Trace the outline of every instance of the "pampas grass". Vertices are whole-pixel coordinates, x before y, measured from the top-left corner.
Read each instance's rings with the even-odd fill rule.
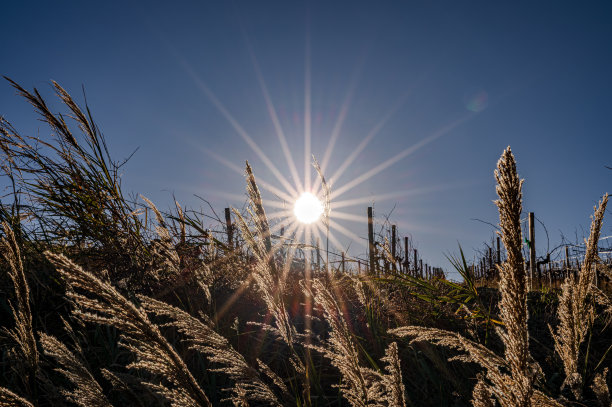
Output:
[[[144,311],[129,301],[114,288],[83,269],[62,255],[46,252],[47,258],[72,288],[83,291],[84,295],[73,290],[68,290],[67,295],[80,307],[73,313],[80,319],[97,324],[114,326],[122,332],[121,345],[136,356],[136,361],[129,364],[127,368],[140,369],[154,375],[159,375],[173,384],[173,388],[169,388],[162,384],[146,382],[154,391],[171,400],[173,405],[211,406],[210,401],[176,351],[161,334],[158,327],[151,322]]]
[[[358,407],[388,405],[386,406],[402,407],[406,405],[405,387],[403,383],[397,343],[391,343],[387,349],[381,361],[386,362],[386,374],[379,371],[361,366],[359,353],[356,341],[343,315],[341,308],[334,295],[318,278],[313,281],[311,294],[314,298],[315,303],[322,308],[325,320],[330,326],[329,338],[320,346],[312,346],[312,348],[322,353],[340,372],[342,376],[342,384],[338,385],[344,398],[353,406]]]
[[[415,327],[403,327],[389,331],[393,334],[412,337],[413,341],[427,341],[466,352],[458,359],[470,362],[476,362],[486,370],[486,377],[490,384],[480,379],[475,394],[474,404],[486,405],[486,394],[493,394],[502,406],[523,407],[545,404],[555,405],[556,402],[535,389],[534,385],[541,371],[530,355],[527,325],[527,282],[521,249],[522,243],[520,223],[520,216],[522,209],[522,181],[518,176],[515,160],[510,148],[506,148],[498,162],[495,176],[498,184],[496,188],[499,199],[495,202],[499,209],[501,236],[507,252],[507,260],[499,267],[501,299],[499,306],[501,319],[506,329],[497,329],[505,348],[505,357],[501,358],[485,347],[465,338],[459,334],[433,328]]]
[[[147,312],[170,320],[162,326],[171,326],[177,328],[179,332],[187,337],[186,341],[190,349],[202,352],[208,356],[209,360],[219,366],[215,370],[226,374],[236,383],[233,388],[223,390],[233,392],[232,401],[239,404],[248,400],[268,403],[279,407],[280,403],[274,393],[267,384],[263,382],[257,370],[249,365],[241,354],[231,346],[226,338],[218,334],[212,327],[212,322],[204,316],[202,321],[173,306],[144,296],[139,296],[142,306]],[[288,391],[280,379],[274,377],[276,381],[286,393]],[[264,371],[268,374],[269,368],[259,361],[260,365],[264,366]]]
[[[0,250],[3,258],[5,259],[9,266],[8,274],[13,284],[16,300],[14,304],[9,302],[10,308],[12,312],[15,323],[14,329],[2,328],[14,342],[17,355],[22,368],[18,370],[28,390],[31,391],[34,384],[34,380],[38,369],[39,356],[33,332],[32,323],[32,314],[30,306],[30,289],[25,274],[22,260],[20,250],[15,238],[13,231],[7,222],[2,223],[5,236],[0,241]]]
[[[594,299],[588,296],[597,289],[594,285],[596,263],[598,258],[597,250],[602,222],[608,200],[607,193],[599,203],[592,218],[590,233],[587,244],[585,257],[580,271],[578,282],[571,273],[562,286],[558,311],[559,324],[555,333],[549,325],[555,344],[555,349],[562,360],[566,378],[563,385],[571,389],[576,399],[580,399],[582,395],[583,380],[582,376],[578,371],[580,359],[580,348],[595,318]]]
[[[56,338],[44,333],[39,333],[40,341],[46,355],[52,357],[60,367],[54,369],[71,382],[74,387],[72,390],[63,390],[61,393],[65,396],[66,400],[82,407],[110,407],[112,406],[103,393],[102,389],[85,365],[85,362],[78,357]]]
[[[17,395],[6,388],[0,387],[0,407],[33,407],[35,406],[25,399]]]

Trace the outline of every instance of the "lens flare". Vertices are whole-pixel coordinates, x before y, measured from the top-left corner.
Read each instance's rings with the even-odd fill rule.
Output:
[[[296,200],[294,208],[294,214],[298,220],[302,223],[306,224],[310,224],[318,220],[323,212],[323,206],[320,200],[316,196],[309,192],[305,192]]]

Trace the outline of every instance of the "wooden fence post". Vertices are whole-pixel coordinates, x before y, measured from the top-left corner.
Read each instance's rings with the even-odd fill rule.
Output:
[[[567,244],[565,247],[565,276],[566,278],[569,276],[570,270],[570,266],[569,249]]]
[[[536,262],[535,239],[535,233],[534,216],[534,212],[529,212],[528,215],[529,231],[530,253],[530,277],[532,282],[534,277],[536,271]]]
[[[344,275],[345,271],[345,255],[344,250],[341,254],[342,258],[342,272]]]
[[[225,208],[225,216],[227,232],[228,243],[228,247],[229,247],[231,251],[233,248],[233,227],[231,219],[231,215],[230,208]]]
[[[404,267],[405,273],[408,274],[409,272],[409,262],[408,257],[409,259],[408,248],[408,237],[404,237],[404,257],[405,255]]]
[[[368,225],[368,241],[369,255],[370,269],[370,273],[376,273],[375,260],[375,246],[374,242],[373,219],[373,214],[372,207],[367,207]]]
[[[501,259],[500,242],[500,238],[498,235],[496,240],[497,242],[497,259],[496,257],[497,262],[496,262],[498,265],[501,264]]]
[[[392,257],[393,261],[392,270],[395,271],[396,269],[396,225],[392,225],[392,247],[391,245]]]
[[[320,251],[320,240],[317,236],[316,243],[316,248],[317,266],[317,271],[320,271],[320,258],[321,260]]]

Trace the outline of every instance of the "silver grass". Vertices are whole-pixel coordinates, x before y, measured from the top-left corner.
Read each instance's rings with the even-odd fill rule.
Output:
[[[278,245],[272,247],[270,229],[259,190],[252,170],[247,160],[246,167],[247,190],[249,197],[249,206],[247,211],[254,223],[254,230],[251,229],[240,212],[233,208],[237,224],[243,238],[255,257],[256,261],[251,276],[272,318],[272,325],[264,324],[262,328],[274,333],[283,340],[290,350],[289,361],[300,378],[306,400],[305,404],[309,404],[310,380],[307,366],[298,353],[296,347],[299,343],[297,331],[291,322],[283,298],[285,280],[277,272],[273,257]]]
[[[492,395],[489,388],[486,384],[482,375],[483,374],[478,374],[478,381],[473,390],[472,397],[472,405],[475,407],[495,407],[495,401],[492,397]]]
[[[571,273],[563,283],[557,312],[559,320],[556,332],[549,326],[555,342],[555,349],[562,360],[566,377],[563,386],[569,386],[577,400],[581,398],[583,381],[582,377],[578,370],[581,343],[582,345],[595,317],[595,310],[593,304],[589,299],[589,294],[597,294],[598,289],[594,286],[595,270],[595,264],[597,260],[597,247],[604,214],[608,199],[607,193],[595,209],[592,219],[591,227],[584,260],[580,272],[580,276],[577,282]]]
[[[36,374],[38,367],[39,356],[32,328],[32,315],[30,306],[29,287],[25,275],[19,247],[16,241],[15,236],[8,223],[4,222],[2,224],[5,235],[0,241],[0,250],[2,255],[7,262],[9,266],[8,274],[13,284],[16,298],[15,306],[10,301],[9,303],[15,322],[15,327],[12,329],[3,328],[17,346],[17,353],[20,357],[22,362],[26,368],[26,382],[30,385]]]
[[[243,394],[248,400],[265,402],[275,405],[280,405],[274,393],[261,379],[258,371],[249,365],[241,354],[234,349],[226,338],[216,332],[212,327],[212,323],[206,316],[202,315],[203,321],[193,317],[184,311],[178,308],[145,296],[139,296],[142,306],[147,312],[169,319],[169,321],[161,326],[172,326],[188,338],[186,341],[191,349],[206,354],[210,361],[221,366],[211,371],[226,373],[236,383],[233,389],[234,398],[240,398]]]
[[[145,197],[141,195],[141,197],[153,211],[157,221],[156,232],[159,237],[159,241],[153,241],[152,244],[153,264],[155,268],[154,273],[159,274],[161,270],[164,274],[178,275],[180,271],[180,258],[173,243],[172,238],[164,220],[163,217],[155,205]]]
[[[41,332],[39,334],[40,342],[46,355],[54,358],[59,367],[54,369],[60,373],[74,385],[74,390],[62,390],[61,393],[65,396],[67,400],[83,407],[107,407],[112,406],[104,395],[102,389],[85,365],[83,361],[74,354],[62,343],[54,337]]]
[[[330,326],[329,337],[322,346],[311,346],[330,360],[331,364],[339,370],[342,376],[342,384],[338,385],[344,398],[353,406],[361,407],[370,406],[405,406],[405,392],[401,376],[401,370],[397,353],[397,346],[392,344],[386,351],[386,357],[382,360],[388,363],[386,375],[369,368],[361,367],[359,360],[359,355],[354,338],[343,315],[339,305],[331,291],[326,288],[320,280],[314,279],[312,285],[312,294],[316,304],[321,307],[326,321]]]
[[[610,392],[608,386],[606,382],[606,378],[608,374],[608,368],[606,367],[602,372],[596,375],[591,386],[591,388],[596,395],[598,401],[601,407],[607,407],[612,406],[612,401],[610,397]]]
[[[529,341],[527,325],[528,314],[527,307],[527,282],[522,253],[522,239],[520,219],[522,208],[522,189],[523,181],[519,178],[516,168],[516,162],[509,146],[503,153],[498,162],[495,176],[497,183],[496,189],[499,199],[495,202],[499,211],[501,238],[506,249],[507,257],[506,261],[499,267],[500,279],[499,289],[501,293],[500,310],[500,315],[505,327],[504,331],[499,330],[505,349],[505,356],[510,368],[510,374],[515,384],[512,387],[513,394],[516,398],[517,406],[527,406],[531,404],[530,400],[534,390],[533,386],[539,368],[532,360],[529,350]]]
[[[84,321],[116,327],[121,333],[121,345],[136,355],[136,360],[127,366],[128,368],[141,369],[153,375],[161,376],[173,385],[173,390],[161,385],[148,383],[155,391],[165,396],[171,395],[179,398],[183,402],[201,406],[211,406],[210,401],[188,369],[184,362],[160,332],[158,327],[149,320],[145,311],[130,302],[108,283],[100,280],[91,273],[87,272],[64,256],[46,251],[45,255],[61,275],[76,291],[68,290],[67,295],[80,307],[74,311],[76,316]],[[76,290],[86,293],[81,295]]]
[[[112,386],[116,390],[128,396],[134,405],[138,405],[144,407],[142,396],[137,394],[133,387],[134,382],[137,385],[142,386],[141,382],[133,376],[110,371],[110,370],[104,368],[100,370],[102,375]],[[132,382],[132,385],[128,384],[128,381]]]
[[[263,203],[252,169],[246,160],[246,168],[245,172],[247,181],[247,191],[250,201],[250,209],[254,222],[255,220],[256,229],[259,239],[264,244],[265,252],[270,254],[272,249],[270,228],[264,208]]]
[[[348,327],[337,302],[329,290],[327,290],[320,280],[315,279],[312,284],[313,296],[316,304],[322,308],[326,320],[330,327],[329,337],[326,342],[326,346],[315,348],[324,354],[340,372],[342,376],[342,384],[338,385],[343,395],[352,406],[367,406],[372,404],[377,395],[371,393],[373,382],[381,379],[377,372],[372,371],[362,368],[359,363],[359,357],[353,336]]]
[[[503,153],[497,165],[495,176],[498,184],[496,188],[499,199],[495,202],[499,209],[501,237],[507,252],[507,260],[499,267],[501,300],[500,305],[500,317],[506,329],[498,331],[505,346],[505,358],[501,358],[485,347],[467,339],[456,333],[433,328],[415,327],[402,327],[389,331],[397,335],[413,337],[412,341],[425,341],[459,350],[464,353],[454,359],[477,363],[486,369],[486,378],[490,385],[483,380],[479,381],[474,400],[475,404],[487,402],[482,396],[486,391],[495,396],[502,407],[554,406],[559,404],[534,388],[535,381],[541,373],[539,366],[534,362],[528,350],[527,311],[527,281],[523,263],[520,218],[522,207],[522,181],[518,176],[514,157],[509,147]]]
[[[389,407],[402,407],[406,405],[406,396],[405,387],[403,383],[402,375],[397,343],[393,342],[388,347],[385,352],[385,356],[380,360],[387,363],[386,367],[387,373],[383,379],[384,386],[387,391],[387,399]]]
[[[30,402],[12,392],[8,389],[0,386],[0,407],[35,407]]]
[[[294,326],[290,322],[288,313],[282,296],[283,290],[283,284],[282,280],[274,276],[268,260],[268,256],[265,247],[262,247],[261,240],[251,232],[246,222],[239,212],[234,210],[236,217],[236,222],[245,240],[253,252],[257,260],[253,270],[252,277],[260,294],[270,313],[272,315],[275,329],[283,340],[293,351],[295,343],[297,342],[297,333]]]
[[[329,221],[331,210],[331,206],[330,202],[331,198],[331,188],[329,184],[326,180],[317,160],[313,154],[313,165],[320,179],[324,197],[323,208],[323,221],[329,229]]]

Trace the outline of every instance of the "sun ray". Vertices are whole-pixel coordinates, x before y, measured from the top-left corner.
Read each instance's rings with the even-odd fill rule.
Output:
[[[339,211],[334,211],[333,214],[333,218],[341,219],[346,220],[358,222],[364,222],[365,219],[366,221],[366,216],[360,216],[353,214],[343,212]]]
[[[347,237],[351,239],[359,244],[364,246],[365,247],[367,246],[359,236],[339,224],[331,219],[329,220],[330,226],[330,230],[336,230]]]
[[[292,202],[295,198],[282,190],[272,185],[261,179],[257,179],[257,185],[277,196],[282,199],[288,202]],[[230,169],[244,176],[244,169],[242,169],[221,156],[207,149],[203,148],[201,149],[214,159],[226,166]]]
[[[290,170],[293,180],[297,187],[298,191],[305,190],[300,180],[297,169],[288,145],[287,140],[279,120],[278,116],[261,71],[260,66],[245,30],[243,30],[245,40],[254,68],[256,76],[263,94],[268,112],[281,146],[284,155]]]
[[[413,153],[419,149],[446,134],[468,120],[474,117],[474,114],[469,114],[458,119],[408,148],[399,153],[358,177],[332,192],[331,197],[333,199],[341,195],[347,191],[379,173],[397,162]]]
[[[349,110],[353,97],[361,72],[363,65],[363,58],[354,70],[350,80],[348,88],[339,113],[331,133],[330,139],[321,162],[321,169],[323,173],[326,173],[327,168],[336,143],[339,136]],[[313,189],[314,191],[318,191],[321,181],[318,177],[314,180]]]
[[[305,48],[305,64],[304,87],[304,161],[305,165],[304,180],[304,187],[305,191],[309,191],[311,188],[311,170],[310,166],[311,154],[311,55],[310,32],[309,21],[307,21],[306,39]]]
[[[225,117],[228,122],[241,137],[252,149],[285,188],[293,194],[297,194],[297,192],[263,151],[250,136],[217,97],[208,86],[195,72],[187,62],[183,60],[182,64],[187,72],[195,83],[200,88],[221,114]]]
[[[280,202],[276,200],[271,200],[265,199],[263,200],[265,208],[266,207],[271,207],[279,209],[284,209],[289,210],[288,207],[290,206],[286,201]]]
[[[472,183],[453,183],[451,184],[444,184],[418,188],[407,189],[403,191],[383,194],[378,194],[366,197],[349,199],[340,201],[333,201],[331,204],[331,208],[335,213],[337,209],[347,207],[364,204],[370,204],[373,202],[379,202],[387,200],[430,193],[435,192],[446,191],[459,188],[464,188]]]
[[[270,220],[282,218],[287,218],[293,215],[292,211],[288,210],[284,210],[282,211],[273,212],[268,214],[267,213],[267,218]]]
[[[345,160],[330,178],[330,179],[337,180],[357,157],[359,154],[382,129],[394,115],[404,104],[410,92],[406,91],[383,117],[370,131],[366,136]]]

